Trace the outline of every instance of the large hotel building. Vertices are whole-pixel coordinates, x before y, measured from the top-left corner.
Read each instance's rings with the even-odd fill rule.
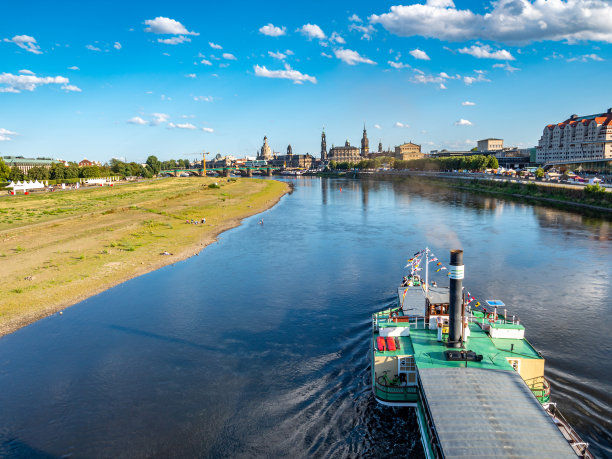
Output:
[[[568,119],[560,123],[546,125],[536,151],[536,159],[537,163],[559,165],[580,163],[583,168],[597,170],[612,170],[612,107],[606,113],[584,116],[573,115]]]

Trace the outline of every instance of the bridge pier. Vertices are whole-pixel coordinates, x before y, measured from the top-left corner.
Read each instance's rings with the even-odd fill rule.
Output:
[[[206,175],[206,170],[204,169],[199,169],[198,171],[198,175],[201,177],[205,177]]]
[[[272,168],[267,168],[266,173],[267,176],[271,177],[272,175]]]
[[[247,171],[246,176],[249,177],[253,177],[253,172],[251,168],[247,168]]]
[[[179,170],[175,170],[174,172],[174,176],[177,177],[179,177],[181,172]]]
[[[230,169],[228,168],[224,168],[223,171],[223,176],[226,177],[230,177]]]

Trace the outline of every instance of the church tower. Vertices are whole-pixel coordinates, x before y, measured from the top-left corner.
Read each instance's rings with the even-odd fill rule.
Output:
[[[261,153],[260,158],[264,160],[268,160],[272,159],[272,155],[270,146],[269,145],[267,140],[267,136],[265,136],[264,139],[264,143],[262,147],[261,148]]]
[[[327,154],[326,139],[326,135],[324,131],[324,129],[321,136],[321,160],[323,161],[327,160]]]
[[[378,153],[382,153],[382,143],[383,142],[379,141],[378,148]]]
[[[365,122],[364,124],[363,135],[361,141],[361,156],[367,156],[369,152],[369,141],[367,137],[367,131],[366,133]]]
[[[287,148],[287,154],[288,156],[292,156],[292,148],[290,144],[289,144]]]

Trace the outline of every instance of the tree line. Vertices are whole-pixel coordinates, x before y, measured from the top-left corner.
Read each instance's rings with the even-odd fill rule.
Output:
[[[400,160],[393,157],[379,157],[360,161],[355,163],[330,161],[329,168],[333,170],[366,169],[378,169],[382,167],[386,167],[399,170],[406,169],[428,171],[449,171],[458,170],[483,171],[486,169],[496,169],[500,166],[495,156],[475,155],[470,156],[433,158],[426,158],[410,160]]]
[[[112,175],[151,178],[162,170],[171,169],[186,169],[190,167],[190,162],[186,159],[159,161],[156,156],[150,155],[144,165],[134,162],[125,162],[115,158],[103,165],[80,166],[75,162],[68,162],[68,166],[59,162],[53,163],[50,167],[34,166],[25,173],[16,166],[10,167],[0,157],[0,182],[31,180],[62,180],[82,178],[90,178],[107,177]]]

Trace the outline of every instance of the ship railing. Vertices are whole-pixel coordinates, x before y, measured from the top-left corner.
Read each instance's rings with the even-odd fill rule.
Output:
[[[584,458],[593,458],[593,457],[588,448],[589,446],[589,442],[584,442],[578,434],[572,427],[571,425],[557,408],[556,403],[546,403],[542,405],[546,411],[551,417],[556,425],[561,430],[565,429],[564,437],[565,436],[569,437],[568,441],[578,456]]]
[[[379,381],[379,374],[375,372],[374,375],[374,386],[376,390],[376,395],[380,398],[390,401],[414,401],[418,389],[416,385],[394,384],[386,384]]]
[[[541,403],[548,403],[550,399],[550,384],[548,380],[543,376],[536,377],[525,380],[525,382],[529,387],[532,392]]]

